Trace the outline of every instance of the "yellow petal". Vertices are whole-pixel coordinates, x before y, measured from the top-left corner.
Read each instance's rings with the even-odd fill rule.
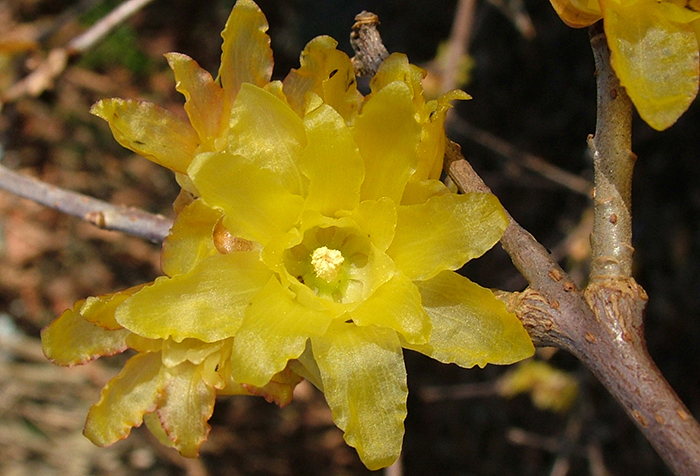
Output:
[[[452,193],[440,180],[431,179],[415,182],[409,182],[406,187],[400,204],[406,206],[424,204],[429,199],[437,195],[442,195]]]
[[[76,303],[72,309],[67,310],[42,331],[41,336],[43,350],[47,358],[58,365],[69,366],[83,364],[102,356],[114,355],[127,349],[126,337],[131,333],[127,330],[108,330],[102,327],[86,321],[79,311],[86,301],[82,300]]]
[[[373,95],[393,82],[398,81],[403,82],[409,89],[412,99],[415,112],[422,115],[425,104],[425,100],[423,93],[422,81],[426,75],[426,71],[418,66],[409,63],[407,56],[402,53],[393,53],[383,61],[378,70],[371,80],[370,85]],[[421,121],[426,118],[421,117]]]
[[[106,446],[125,438],[129,435],[131,428],[140,426],[143,420],[143,414],[155,411],[160,387],[159,373],[161,366],[160,353],[138,354],[128,360],[123,369],[102,390],[100,400],[92,406],[88,414],[83,434],[97,446]]]
[[[360,189],[364,176],[364,164],[350,132],[342,118],[334,109],[327,105],[323,105],[304,117],[304,126],[306,130],[308,145],[302,154],[299,163],[302,171],[309,180],[308,192],[305,207],[319,212],[327,216],[334,216],[338,210],[353,210],[359,203]]]
[[[231,358],[234,378],[239,382],[261,387],[267,384],[273,376],[285,368],[289,360],[297,358],[304,350],[308,336],[325,333],[331,319],[329,312],[313,310],[298,303],[288,291],[283,288],[274,276],[260,293],[254,297],[248,309],[242,326],[235,336]]]
[[[221,62],[218,78],[219,83],[223,86],[226,95],[230,98],[235,98],[243,83],[250,83],[262,87],[270,80],[273,66],[273,55],[270,46],[270,39],[266,32],[268,28],[267,20],[258,6],[251,0],[238,0],[233,8],[221,35],[223,39]]]
[[[208,421],[213,412],[216,394],[213,388],[205,384],[197,366],[189,362],[184,362],[176,367],[168,369],[163,372],[163,391],[158,410],[158,414],[162,426],[169,439],[173,442],[173,447],[186,457],[194,458],[198,456],[200,445],[206,440],[210,430]]]
[[[611,52],[611,61],[615,71],[642,118],[654,129],[661,130],[668,128],[684,113],[697,95],[699,77],[698,38],[691,24],[673,21],[668,18],[667,7],[682,10],[675,6],[662,5],[656,2],[640,2],[628,4],[607,1],[602,3],[605,17],[604,26]],[[687,15],[691,17],[697,13],[688,11]]]
[[[78,308],[80,314],[85,320],[108,330],[119,330],[123,328],[115,319],[115,312],[117,307],[129,297],[137,292],[147,284],[141,284],[115,293],[97,296],[98,297],[88,297],[82,306]]]
[[[597,0],[550,0],[553,7],[562,20],[569,26],[575,28],[581,28],[589,26],[602,18],[602,14]]]
[[[169,438],[167,434],[163,428],[157,410],[156,412],[148,413],[143,415],[143,420],[146,425],[148,429],[158,440],[162,444],[167,447],[174,448],[174,443]]]
[[[210,142],[210,150],[214,150],[214,139],[222,136],[228,124],[229,111],[224,109],[223,89],[216,84],[210,74],[199,66],[196,61],[186,55],[178,53],[166,53],[166,57],[175,77],[176,83],[176,90],[185,96],[185,110],[193,127],[199,136],[201,143]]]
[[[166,275],[173,276],[186,273],[192,269],[196,263],[209,256],[218,254],[212,237],[216,224],[222,215],[221,211],[211,208],[202,199],[197,199],[186,207],[179,213],[169,234],[164,240],[161,255],[161,268]]]
[[[361,327],[336,321],[324,336],[311,338],[313,353],[321,373],[325,397],[331,409],[334,421],[345,433],[344,438],[347,443],[356,448],[362,461],[371,471],[391,465],[400,455],[404,430],[403,422],[406,416],[407,385],[402,349],[394,331],[372,327]]]
[[[362,186],[362,199],[378,199],[386,196],[399,203],[408,178],[415,170],[418,163],[417,148],[422,128],[416,121],[410,89],[403,82],[395,81],[382,89],[371,97],[364,106],[361,114],[356,118],[353,135],[365,163],[365,179]]]
[[[225,214],[223,223],[232,234],[264,245],[273,237],[290,229],[299,219],[304,201],[302,197],[291,192],[278,182],[278,177],[275,172],[261,167],[257,164],[226,153],[201,154],[196,157],[189,169],[189,173],[207,204],[211,206],[221,208]]]
[[[187,338],[180,342],[176,342],[171,339],[163,341],[162,352],[162,361],[165,366],[169,368],[173,368],[187,361],[197,365],[200,364],[213,353],[221,350],[224,341],[219,341],[212,343],[205,343],[196,339]]]
[[[363,326],[371,325],[388,328],[395,330],[408,342],[415,344],[423,344],[429,341],[431,330],[431,321],[422,306],[421,296],[416,286],[411,280],[401,273],[397,273],[393,278],[375,290],[373,294],[350,313],[351,318],[356,325]]]
[[[99,101],[93,105],[90,112],[108,122],[115,139],[123,146],[152,161],[176,172],[185,173],[199,143],[199,139],[196,132],[188,122],[181,119],[169,111],[151,103],[139,101],[114,98]]]
[[[237,331],[252,296],[264,287],[271,273],[260,261],[258,252],[242,251],[223,255],[215,255],[201,261],[188,273],[169,278],[161,277],[124,302],[117,310],[116,318],[119,323],[136,334],[152,339],[166,339],[172,337],[177,343],[188,337],[207,342],[212,342],[233,336]]]
[[[313,92],[327,104],[334,108],[343,118],[346,122],[350,123],[360,107],[362,97],[358,91],[353,67],[351,61],[345,53],[336,49],[337,41],[327,36],[320,36],[311,40],[306,46],[300,56],[300,68],[292,70],[284,80],[284,90],[291,106],[297,114],[303,117],[308,103],[308,93]]]
[[[449,194],[436,196],[421,205],[402,206],[398,207],[398,219],[394,241],[386,252],[394,261],[397,267],[413,280],[426,280],[445,270],[457,270],[468,261],[481,255],[493,246],[499,240],[508,224],[508,220],[502,207],[495,196],[491,194],[472,193],[463,195]]]
[[[444,129],[444,125],[447,113],[451,107],[450,100],[467,100],[472,98],[468,94],[460,90],[453,90],[441,96],[436,101],[430,101],[425,107],[424,121],[422,127],[421,139],[418,149],[419,163],[415,172],[409,180],[416,181],[430,179],[439,179],[442,172],[446,138]]]
[[[378,200],[366,200],[360,203],[359,206],[348,215],[356,222],[360,230],[366,234],[379,251],[385,252],[393,240],[394,236],[397,218],[396,206],[392,200],[383,198]]]
[[[489,363],[496,364],[509,364],[530,357],[534,352],[534,347],[527,333],[518,319],[506,310],[505,304],[496,298],[492,292],[451,271],[444,271],[432,279],[416,283],[423,299],[423,305],[430,316],[433,324],[430,343],[425,345],[416,345],[406,344],[405,347],[418,351],[444,363],[455,363],[464,367],[483,366]]]
[[[292,193],[301,194],[306,186],[297,165],[299,156],[306,143],[304,128],[302,121],[287,104],[269,92],[249,84],[244,83],[232,107],[229,134],[229,151],[244,158],[258,167],[275,172],[279,183]]]

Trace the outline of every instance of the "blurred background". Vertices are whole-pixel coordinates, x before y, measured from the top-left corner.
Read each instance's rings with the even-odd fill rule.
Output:
[[[80,434],[88,408],[99,398],[99,389],[120,369],[124,355],[101,360],[80,368],[64,369],[48,363],[40,351],[39,330],[77,300],[153,280],[159,273],[159,245],[100,229],[0,190],[0,474],[9,476],[82,475],[330,475],[368,475],[352,448],[346,447],[321,394],[305,383],[298,387],[293,403],[282,409],[253,397],[220,398],[217,403],[209,441],[203,445],[201,460],[188,460],[159,445],[144,428],[135,429],[129,438],[105,449],[95,447]],[[6,167],[97,198],[172,216],[171,204],[179,191],[171,173],[117,145],[105,122],[88,114],[91,104],[104,97],[149,99],[181,115],[183,102],[162,53],[177,51],[190,55],[215,76],[219,64],[220,33],[234,0],[154,0],[103,39],[63,65],[53,54],[121,4],[115,0],[5,0],[0,3],[0,141]],[[462,86],[474,99],[456,105],[447,131],[513,216],[543,243],[582,286],[587,274],[591,165],[585,138],[595,130],[594,68],[586,31],[566,28],[546,0],[479,0],[469,21],[468,54],[457,62]],[[546,365],[461,369],[406,352],[410,391],[404,448],[400,463],[385,472],[389,475],[665,475],[670,473],[604,388],[569,354],[541,348],[535,360]],[[696,417],[700,412],[700,111],[697,101],[675,126],[659,134],[635,118],[633,151],[639,156],[633,190],[635,277],[651,295],[645,323],[649,349],[667,379]],[[452,31],[458,1],[406,0],[259,0],[268,18],[276,62],[274,77],[279,80],[297,65],[300,51],[311,38],[325,33],[339,39],[339,48],[351,55],[348,36],[356,14],[366,9],[379,15],[385,45],[428,70],[427,90],[438,93],[446,64],[454,64],[445,47]],[[463,270],[467,276],[485,286],[509,290],[523,290],[525,283],[499,246]],[[528,392],[512,395],[519,381]]]

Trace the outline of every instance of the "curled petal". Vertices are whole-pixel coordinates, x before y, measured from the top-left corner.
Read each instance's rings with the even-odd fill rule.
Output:
[[[294,194],[280,184],[275,173],[258,165],[227,153],[201,154],[196,157],[189,169],[189,173],[207,204],[222,209],[225,215],[223,222],[227,229],[235,236],[258,242],[264,245],[273,237],[288,230],[298,221],[302,211],[304,200],[300,195]]]
[[[361,186],[364,176],[364,164],[350,132],[342,118],[334,109],[327,105],[322,105],[304,118],[304,126],[306,130],[308,145],[304,150],[300,158],[300,168],[309,180],[308,192],[305,207],[315,210],[327,216],[334,216],[338,210],[353,210],[359,203]]]
[[[297,358],[303,352],[309,335],[324,334],[331,320],[330,313],[309,308],[297,302],[288,290],[283,289],[276,277],[272,277],[263,290],[255,296],[247,310],[245,319],[233,342],[232,358],[233,376],[237,381],[259,387],[265,386],[275,374],[283,370],[289,360]]]
[[[258,252],[242,251],[223,255],[215,255],[199,262],[190,272],[170,278],[160,277],[150,286],[144,288],[126,301],[117,309],[116,318],[121,325],[135,333],[150,339],[173,339],[178,342],[190,337],[205,342],[213,342],[233,336],[239,328],[250,299],[265,285],[271,273],[260,261]]]
[[[159,393],[162,388],[159,377],[161,365],[161,353],[157,353],[138,354],[128,360],[123,369],[103,388],[100,399],[89,411],[84,431],[84,435],[98,446],[107,446],[128,436],[132,427],[139,427],[142,423],[144,414],[155,410]]]
[[[333,108],[343,117],[346,122],[350,123],[359,108],[362,98],[358,91],[353,67],[351,61],[345,53],[336,49],[337,41],[327,36],[320,36],[311,40],[306,46],[300,56],[300,68],[290,72],[284,80],[284,91],[289,100],[290,106],[303,118],[309,99],[308,93],[312,92]]]
[[[638,2],[629,4],[607,1],[602,3],[605,17],[605,30],[611,52],[611,61],[615,71],[641,116],[650,126],[657,130],[667,129],[684,113],[697,95],[700,70],[697,34],[690,24],[669,19],[669,8],[676,16],[685,15],[690,20],[700,18],[700,14],[671,5],[662,5],[666,2]]]
[[[324,336],[311,338],[313,354],[321,374],[325,397],[331,409],[334,421],[345,433],[344,438],[349,445],[356,448],[362,461],[371,471],[391,465],[400,455],[404,431],[403,423],[407,413],[406,404],[408,389],[401,345],[394,331],[371,326],[361,327],[336,321]]]
[[[215,83],[209,72],[201,68],[197,62],[188,56],[180,53],[166,53],[166,58],[174,74],[176,82],[176,90],[185,96],[185,110],[193,127],[198,134],[202,143],[208,142],[212,151],[215,147],[213,140],[222,135],[228,125],[228,110],[224,111],[223,91],[221,87]]]
[[[213,209],[201,199],[197,199],[182,210],[177,216],[168,236],[164,239],[161,255],[161,268],[166,275],[173,276],[189,272],[198,262],[207,257],[218,253],[212,238],[214,229],[222,214],[220,210]]]
[[[549,0],[559,16],[568,26],[575,28],[581,28],[589,26],[602,18],[600,7],[598,0]]]
[[[424,306],[432,321],[432,331],[429,343],[424,345],[405,345],[405,347],[420,352],[444,363],[455,363],[464,367],[483,366],[489,363],[496,364],[510,364],[529,357],[534,353],[534,347],[527,333],[515,315],[507,312],[505,304],[496,298],[492,292],[451,271],[445,271],[430,280],[416,283],[422,296]]]
[[[99,101],[93,105],[90,112],[108,122],[115,138],[121,145],[154,162],[176,172],[185,173],[199,143],[199,138],[196,132],[189,123],[179,118],[169,111],[151,103],[139,101],[114,98]]]
[[[213,412],[216,394],[215,390],[204,382],[197,366],[189,362],[184,362],[177,366],[163,371],[163,390],[157,413],[162,427],[175,448],[184,456],[194,458],[198,456],[200,445],[206,440],[210,430],[208,421]]]
[[[403,82],[408,88],[410,92],[415,110],[418,114],[422,114],[425,104],[422,82],[426,75],[426,71],[418,66],[409,63],[408,58],[405,54],[399,53],[393,53],[383,61],[378,70],[371,80],[370,85],[373,95],[393,82],[398,81]],[[422,122],[425,118],[421,117]]]
[[[42,330],[41,337],[43,350],[47,358],[58,365],[69,366],[83,364],[100,357],[111,355],[122,352],[127,349],[126,338],[131,332],[125,329],[109,330],[88,321],[80,314],[80,309],[84,306],[85,300],[81,300]]]
[[[270,46],[270,39],[266,32],[268,28],[267,20],[258,6],[251,0],[238,0],[233,8],[221,35],[223,39],[221,62],[218,79],[230,99],[235,98],[244,82],[263,87],[270,79],[273,67],[273,55]]]
[[[471,259],[480,256],[498,242],[508,224],[508,220],[497,198],[491,194],[474,193],[465,195],[449,194],[436,196],[421,205],[402,206],[398,208],[398,218],[395,237],[387,253],[401,270],[414,280],[423,280],[431,278],[441,271],[458,269]]]
[[[194,364],[199,365],[213,353],[220,351],[223,345],[223,341],[209,343],[205,343],[196,339],[186,339],[181,342],[176,342],[171,339],[163,341],[162,352],[162,361],[165,366],[169,368],[173,368],[187,361]]]

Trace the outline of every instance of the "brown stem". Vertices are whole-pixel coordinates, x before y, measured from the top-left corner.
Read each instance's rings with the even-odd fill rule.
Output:
[[[172,221],[160,215],[154,215],[138,209],[115,205],[52,185],[31,177],[15,172],[0,164],[0,188],[21,197],[29,199],[41,204],[68,214],[88,221],[101,228],[115,231],[119,231],[146,239],[155,243],[162,242],[169,232],[172,225]]]

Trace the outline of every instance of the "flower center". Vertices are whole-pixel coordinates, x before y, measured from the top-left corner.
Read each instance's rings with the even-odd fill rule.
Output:
[[[315,275],[329,283],[337,279],[339,271],[345,259],[340,251],[335,249],[330,249],[324,246],[316,248],[312,254],[311,261]]]

